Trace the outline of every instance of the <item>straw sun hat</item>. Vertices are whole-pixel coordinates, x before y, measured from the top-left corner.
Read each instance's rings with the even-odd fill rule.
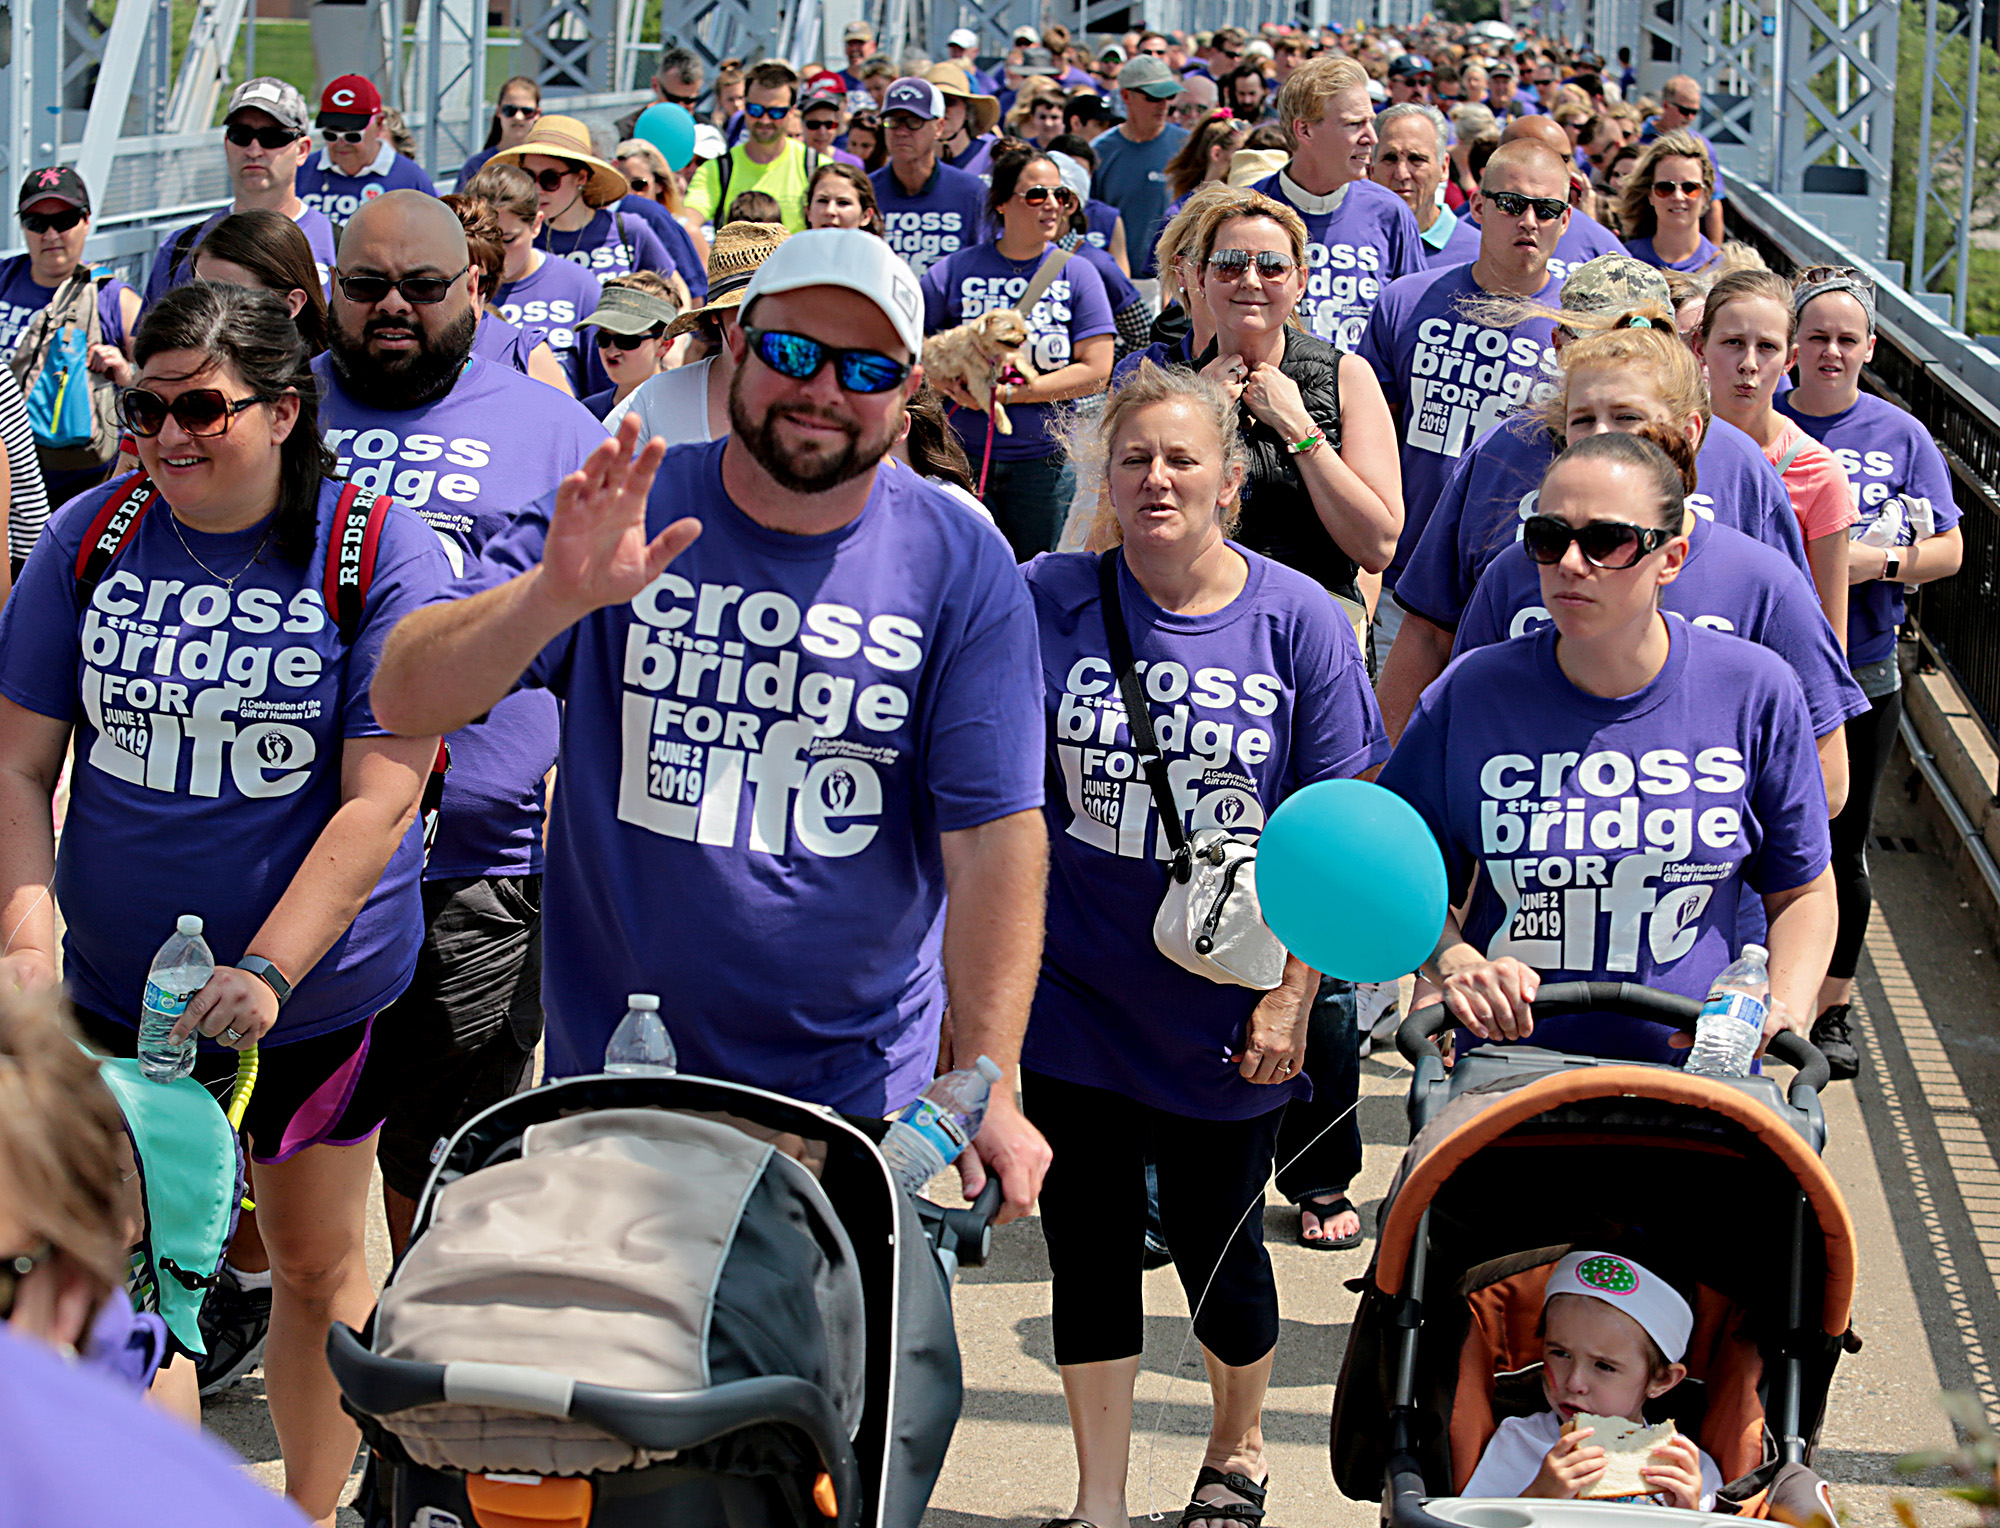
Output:
[[[784,225],[738,221],[717,228],[708,259],[709,293],[707,302],[680,315],[667,330],[669,338],[696,329],[704,318],[738,307],[758,267],[789,235]]]
[[[519,164],[528,155],[567,160],[586,166],[591,172],[582,189],[585,202],[594,207],[604,207],[631,192],[629,178],[618,167],[595,155],[589,129],[578,119],[562,115],[545,115],[537,120],[528,139],[518,146],[501,149],[491,156],[492,161]]]

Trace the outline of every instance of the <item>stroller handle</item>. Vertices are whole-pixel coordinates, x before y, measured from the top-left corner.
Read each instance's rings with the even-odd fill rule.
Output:
[[[1531,1007],[1538,1019],[1588,1012],[1609,1012],[1668,1025],[1692,1034],[1702,1006],[1694,999],[1629,982],[1569,982],[1542,985]],[[1791,1091],[1821,1092],[1831,1077],[1825,1056],[1810,1041],[1788,1029],[1777,1032],[1768,1043],[1769,1054],[1799,1070]],[[1423,1057],[1439,1058],[1436,1037],[1455,1027],[1455,1021],[1441,1001],[1413,1011],[1397,1029],[1397,1049],[1413,1066]]]
[[[335,1321],[326,1342],[329,1364],[351,1408],[377,1419],[418,1406],[456,1402],[581,1421],[634,1447],[660,1451],[689,1449],[755,1424],[789,1424],[807,1436],[834,1485],[839,1512],[835,1528],[858,1528],[861,1518],[861,1482],[858,1461],[830,1399],[820,1387],[798,1376],[758,1376],[691,1392],[642,1392],[580,1382],[561,1375],[522,1366],[472,1362],[424,1363],[388,1358],[371,1352],[350,1327]]]

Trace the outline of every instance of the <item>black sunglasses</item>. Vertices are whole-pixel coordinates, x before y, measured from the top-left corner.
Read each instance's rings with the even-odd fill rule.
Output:
[[[22,212],[20,218],[23,228],[29,233],[41,233],[50,231],[67,232],[79,225],[88,215],[83,209],[72,207],[56,213]]]
[[[322,137],[328,143],[343,143],[352,145],[359,144],[365,136],[365,130],[344,130],[322,129]]]
[[[564,180],[571,175],[585,173],[585,167],[578,166],[568,170],[560,170],[544,169],[538,172],[533,172],[535,180],[542,191],[552,193],[560,189]]]
[[[537,106],[524,106],[509,104],[502,104],[497,109],[501,116],[509,120],[524,118],[533,118],[540,115],[541,108]]]
[[[235,416],[259,404],[275,401],[274,396],[261,394],[233,401],[217,388],[202,388],[186,391],[169,401],[146,389],[128,389],[119,398],[119,411],[123,424],[137,437],[150,439],[159,436],[169,415],[190,437],[211,437],[226,434]]]
[[[0,1322],[6,1322],[13,1313],[20,1283],[38,1267],[55,1255],[53,1246],[45,1242],[34,1250],[0,1259]]]
[[[796,381],[812,380],[827,363],[834,363],[839,384],[844,391],[865,394],[880,394],[898,385],[908,377],[912,366],[880,352],[855,349],[838,349],[797,333],[743,327],[752,351],[770,368]]]
[[[230,144],[240,147],[248,147],[254,143],[267,150],[275,151],[297,141],[303,134],[283,126],[253,127],[247,124],[229,124],[225,129],[225,138]]]
[[[642,195],[650,195],[654,184],[650,178],[638,177],[630,177],[628,182],[633,192]]]
[[[1656,527],[1642,527],[1623,522],[1594,520],[1577,527],[1552,516],[1535,515],[1525,520],[1522,531],[1523,545],[1530,559],[1540,565],[1555,565],[1561,561],[1573,541],[1589,565],[1604,570],[1626,570],[1670,540],[1672,532]]]
[[[1542,222],[1552,222],[1562,217],[1569,209],[1568,201],[1562,199],[1529,197],[1520,193],[1493,191],[1480,187],[1481,194],[1505,216],[1519,217],[1531,208]]]
[[[632,352],[647,342],[664,338],[665,325],[657,325],[647,331],[634,335],[617,334],[600,328],[595,342],[600,349],[614,348],[623,352]]]
[[[452,276],[443,278],[432,276],[410,276],[396,279],[380,276],[335,274],[335,279],[344,295],[352,302],[370,304],[379,303],[393,287],[406,301],[417,306],[434,305],[442,301],[453,284],[469,270],[469,264]]]
[[[1676,190],[1690,198],[1699,196],[1705,190],[1701,181],[1681,181],[1663,180],[1654,182],[1651,189],[1654,196],[1663,199],[1671,196]]]
[[[662,98],[665,102],[679,105],[686,109],[693,111],[698,104],[699,99],[698,95],[678,95],[667,93],[662,93]]]
[[[1290,255],[1277,251],[1265,250],[1253,252],[1240,249],[1219,249],[1211,252],[1207,264],[1215,274],[1227,281],[1241,280],[1253,263],[1263,280],[1284,280],[1294,268],[1295,263]]]

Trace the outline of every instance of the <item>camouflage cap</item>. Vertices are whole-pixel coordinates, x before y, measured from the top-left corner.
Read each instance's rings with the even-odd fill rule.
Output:
[[[1594,314],[1655,306],[1672,313],[1673,305],[1667,282],[1659,270],[1623,253],[1606,253],[1572,269],[1562,284],[1561,301],[1563,308],[1570,312]]]

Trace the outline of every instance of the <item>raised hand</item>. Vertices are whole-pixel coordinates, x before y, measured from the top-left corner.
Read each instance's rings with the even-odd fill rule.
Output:
[[[701,523],[693,518],[679,519],[648,542],[645,531],[649,492],[667,446],[656,436],[639,449],[640,423],[628,414],[616,434],[592,451],[584,465],[560,483],[543,552],[540,580],[546,594],[575,620],[597,609],[631,600],[700,535]]]

